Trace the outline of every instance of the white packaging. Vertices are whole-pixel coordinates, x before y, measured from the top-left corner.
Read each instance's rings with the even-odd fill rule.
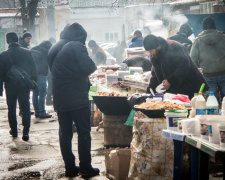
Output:
[[[225,124],[221,124],[219,125],[218,126],[219,132],[220,146],[224,148],[225,148]]]
[[[182,128],[182,133],[184,133],[188,135],[200,136],[200,122],[198,118],[190,118],[192,119],[187,119],[181,120]]]
[[[201,139],[203,139],[209,141],[209,137],[208,126],[208,121],[207,117],[208,118],[211,116],[203,115],[199,115],[201,116],[196,116],[196,118],[198,118],[200,122],[200,133]]]
[[[129,67],[130,74],[133,74],[131,72],[135,73],[135,72],[139,73],[143,73],[143,68],[141,67]]]
[[[165,113],[167,125],[167,129],[170,130],[177,131],[177,119],[183,118],[187,118],[188,112],[187,110],[166,110]]]
[[[209,115],[214,114],[212,115],[217,115],[219,112],[219,105],[216,97],[215,97],[213,92],[210,92],[209,96],[208,96],[206,104],[207,114]]]
[[[195,102],[196,115],[206,115],[206,103],[205,99],[202,94],[199,94],[197,97],[196,101]]]
[[[211,117],[207,118],[208,122],[209,140],[210,143],[219,144],[219,131],[218,126],[219,124],[223,124],[224,123],[225,125],[225,117],[217,115],[213,115],[215,116],[209,116]]]

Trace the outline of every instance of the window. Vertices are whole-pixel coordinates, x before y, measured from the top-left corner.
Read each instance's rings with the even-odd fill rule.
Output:
[[[118,36],[118,32],[108,32],[106,33],[105,34],[105,41],[118,41],[119,37]]]

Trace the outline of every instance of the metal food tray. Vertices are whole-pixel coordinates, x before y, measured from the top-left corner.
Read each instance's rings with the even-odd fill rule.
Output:
[[[106,115],[129,115],[131,108],[128,103],[127,98],[128,97],[120,96],[93,96],[93,100],[96,105],[100,111]]]

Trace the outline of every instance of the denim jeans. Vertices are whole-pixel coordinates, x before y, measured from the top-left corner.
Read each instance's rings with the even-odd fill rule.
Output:
[[[35,115],[39,115],[44,114],[46,113],[45,108],[45,103],[46,91],[47,85],[46,78],[48,77],[41,75],[40,74],[37,78],[38,89],[33,90],[33,104],[35,112]]]
[[[75,168],[75,157],[72,151],[73,126],[73,123],[75,123],[78,135],[78,151],[80,163],[79,162],[80,169],[87,169],[91,168],[91,138],[90,133],[91,129],[90,122],[90,110],[89,106],[84,108],[72,111],[66,112],[57,112],[58,116],[59,126],[59,136],[61,153],[65,164],[65,168],[68,169],[66,170]]]
[[[214,93],[216,97],[218,90],[220,93],[221,101],[225,95],[225,75],[222,75],[220,76],[205,78],[207,82],[209,85],[209,91],[215,92]]]

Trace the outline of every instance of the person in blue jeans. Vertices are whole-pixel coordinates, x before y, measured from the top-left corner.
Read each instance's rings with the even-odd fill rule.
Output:
[[[45,99],[47,92],[47,80],[48,68],[48,64],[47,59],[48,51],[52,45],[50,41],[44,41],[37,46],[36,46],[31,49],[32,55],[35,62],[38,74],[37,78],[37,82],[38,88],[34,90],[33,91],[33,104],[35,112],[35,117],[38,117],[42,119],[45,118],[50,118],[53,116],[47,113],[46,114],[45,105]]]

